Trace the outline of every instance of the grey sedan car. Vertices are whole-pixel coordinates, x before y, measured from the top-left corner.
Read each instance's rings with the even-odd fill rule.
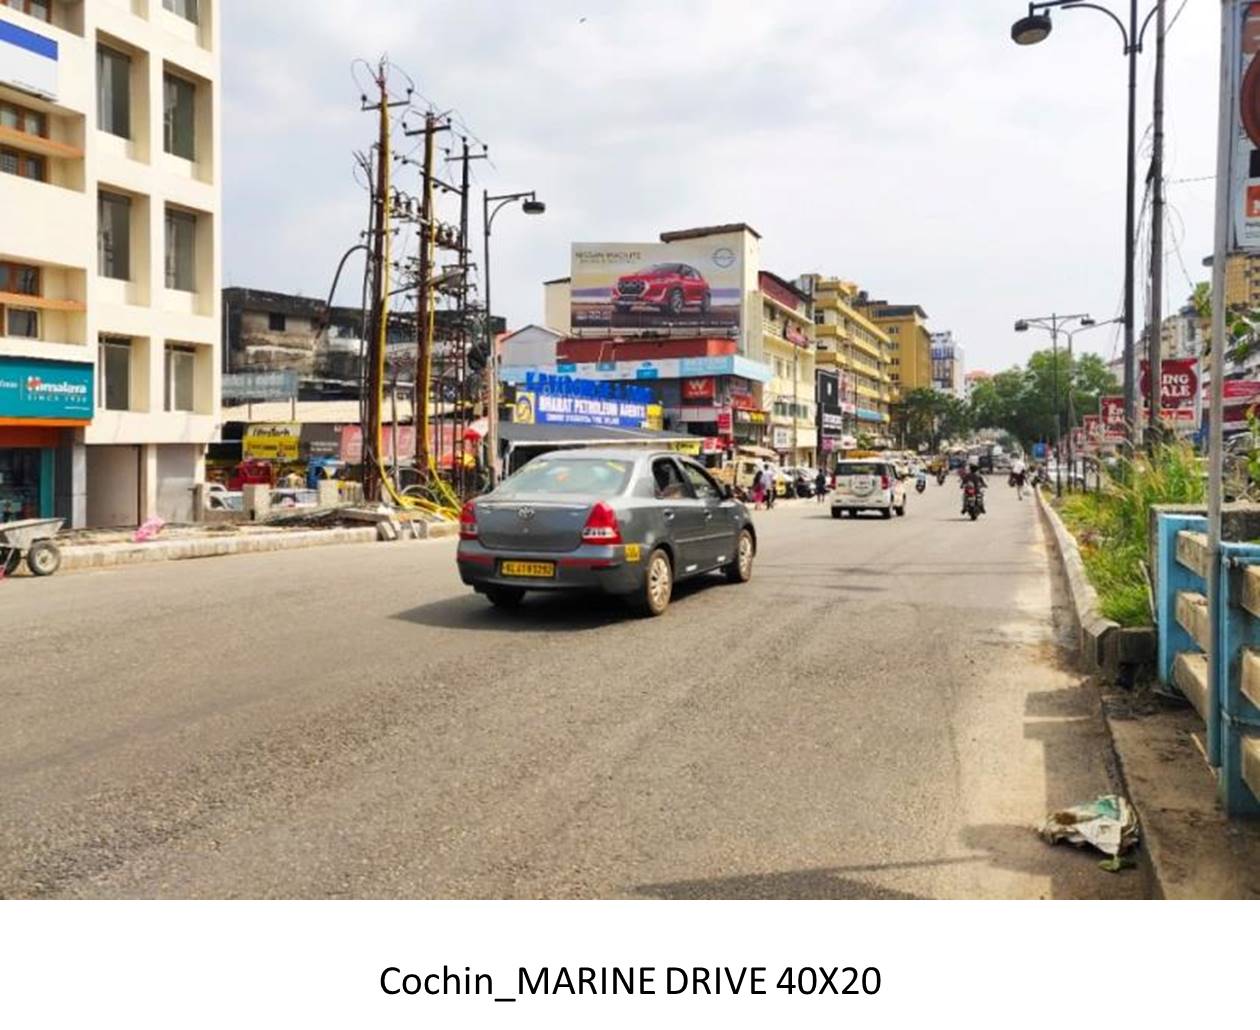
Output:
[[[750,580],[758,540],[748,509],[695,462],[675,453],[612,448],[558,451],[539,456],[486,495],[466,504],[462,512],[457,560],[462,580],[499,607],[515,607],[528,591],[594,590],[625,597],[640,613],[654,617],[667,610],[675,582],[720,570],[735,584]]]

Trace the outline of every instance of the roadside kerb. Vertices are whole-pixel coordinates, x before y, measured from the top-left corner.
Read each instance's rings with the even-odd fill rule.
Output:
[[[341,528],[259,534],[246,534],[152,541],[140,544],[100,544],[62,547],[62,571],[108,568],[120,566],[156,562],[198,559],[340,545],[373,543],[380,540],[376,526]],[[458,525],[421,523],[416,526],[420,533],[412,539],[437,539],[454,537],[458,531]]]
[[[1114,674],[1120,670],[1122,627],[1116,622],[1102,616],[1098,609],[1098,597],[1095,589],[1089,581],[1076,541],[1038,488],[1034,492],[1045,525],[1053,540],[1067,579],[1074,615],[1078,629],[1078,652],[1087,671]]]

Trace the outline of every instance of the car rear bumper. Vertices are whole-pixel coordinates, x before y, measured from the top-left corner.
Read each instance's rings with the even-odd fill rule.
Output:
[[[566,553],[489,550],[476,541],[461,541],[456,556],[462,583],[479,590],[491,587],[511,587],[543,591],[599,591],[610,594],[630,594],[640,589],[644,582],[644,559],[627,560],[625,547],[584,547]],[[504,574],[503,562],[547,563],[554,566],[554,576],[545,578]]]
[[[831,507],[839,510],[888,509],[894,506],[893,498],[889,497],[870,496],[861,498],[849,496],[832,496]]]

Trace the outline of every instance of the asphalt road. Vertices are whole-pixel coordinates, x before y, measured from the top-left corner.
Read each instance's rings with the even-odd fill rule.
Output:
[[[833,520],[812,502],[794,502],[757,516],[763,542],[751,584],[733,587],[718,579],[682,589],[665,618],[640,622],[604,600],[531,600],[517,613],[499,613],[458,584],[451,542],[370,545],[168,564],[0,583],[0,705],[0,895],[11,897],[549,897],[724,898],[1143,897],[1153,889],[1145,871],[1106,875],[1091,854],[1043,845],[1032,830],[1050,809],[1110,790],[1107,740],[1092,691],[1065,667],[1055,641],[1064,615],[1031,499],[1020,502],[1004,485],[991,491],[989,516],[974,525],[958,518],[956,486],[930,486],[904,519]]]

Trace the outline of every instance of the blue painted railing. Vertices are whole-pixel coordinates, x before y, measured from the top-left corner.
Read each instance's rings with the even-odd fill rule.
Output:
[[[1222,602],[1218,607],[1222,661],[1210,664],[1206,653],[1210,646],[1210,623],[1207,616],[1209,556],[1205,541],[1208,521],[1200,516],[1161,514],[1157,517],[1156,559],[1158,651],[1158,671],[1161,681],[1180,690],[1194,705],[1205,721],[1207,760],[1216,772],[1221,803],[1230,816],[1260,815],[1260,695],[1260,545],[1222,542],[1220,557]]]

